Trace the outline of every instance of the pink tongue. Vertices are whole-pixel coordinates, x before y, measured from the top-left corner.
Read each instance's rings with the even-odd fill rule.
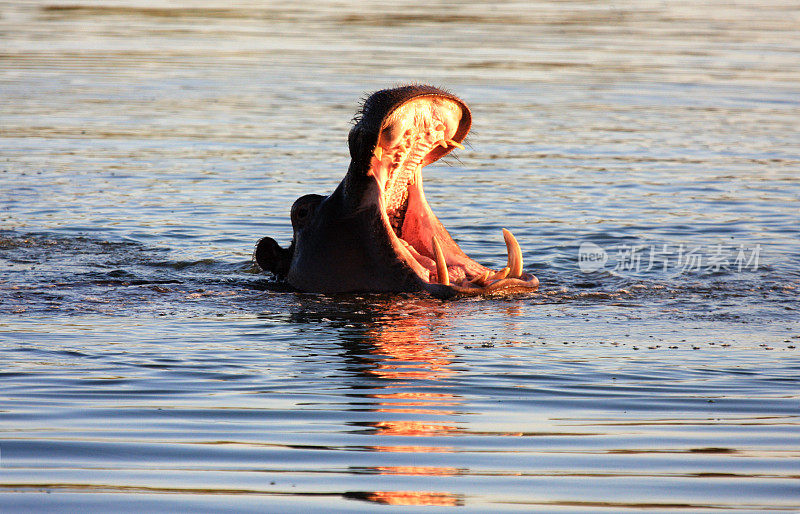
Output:
[[[451,283],[458,284],[462,282],[466,277],[466,273],[463,267],[459,266],[448,266],[448,272]]]
[[[411,254],[417,261],[421,265],[430,272],[432,276],[431,278],[434,278],[436,271],[436,263],[434,259],[421,254],[410,244],[401,238],[400,240],[404,246],[408,249]],[[466,272],[463,266],[456,265],[448,266],[448,272],[451,282],[458,284],[466,278]]]

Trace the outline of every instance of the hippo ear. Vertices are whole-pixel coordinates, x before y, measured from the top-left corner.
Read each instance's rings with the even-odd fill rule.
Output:
[[[354,160],[359,158],[362,150],[362,138],[363,134],[361,128],[355,125],[350,131],[348,135],[348,145],[351,157]]]
[[[357,162],[369,161],[375,146],[377,144],[378,134],[364,129],[364,128],[357,125],[350,130],[348,137],[348,145],[352,161]]]
[[[288,273],[290,267],[294,249],[294,243],[287,249],[282,248],[275,240],[269,237],[264,237],[257,242],[254,252],[253,258],[257,265],[264,271],[268,271],[280,279],[285,278]]]

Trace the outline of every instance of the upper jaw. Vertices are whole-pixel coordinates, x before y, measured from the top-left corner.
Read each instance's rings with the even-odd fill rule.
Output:
[[[389,126],[396,126],[398,120],[402,122],[409,110],[426,103],[430,106],[441,106],[448,103],[448,108],[439,110],[446,116],[439,118],[439,122],[444,121],[449,130],[448,137],[460,145],[470,130],[471,124],[471,112],[464,102],[454,95],[432,86],[424,85],[409,85],[400,87],[378,91],[367,98],[354,119],[356,123],[351,130],[348,139],[348,144],[352,160],[348,175],[364,176],[368,171],[371,165],[373,153],[379,143],[379,139],[383,136],[382,147],[389,141],[395,141],[404,131],[394,133],[384,131]],[[453,149],[455,145],[449,147],[441,146],[432,149],[427,155],[423,165],[427,165],[443,156]],[[424,100],[419,103],[414,100]]]

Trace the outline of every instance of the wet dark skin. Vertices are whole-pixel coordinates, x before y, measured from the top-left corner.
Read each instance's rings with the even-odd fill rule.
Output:
[[[448,92],[427,85],[412,85],[375,92],[365,101],[348,138],[351,161],[347,174],[333,193],[328,196],[309,194],[296,200],[290,212],[294,238],[288,248],[282,248],[273,238],[263,237],[256,245],[254,259],[258,266],[299,291],[326,293],[369,292],[425,292],[438,297],[508,294],[537,291],[538,278],[522,270],[522,255],[514,235],[503,229],[503,234],[509,253],[508,265],[498,271],[486,268],[465,255],[433,213],[424,197],[421,168],[461,146],[471,126],[471,113],[463,101]]]

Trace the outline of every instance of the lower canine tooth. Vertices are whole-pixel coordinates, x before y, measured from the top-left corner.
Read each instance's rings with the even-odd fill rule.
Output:
[[[523,262],[522,254],[520,246],[511,232],[505,229],[502,229],[505,242],[507,246],[508,258],[507,268],[510,270],[508,276],[512,278],[520,278],[522,274]]]
[[[436,263],[438,280],[440,284],[446,285],[450,285],[449,274],[441,247],[436,236],[432,236],[432,244]]]
[[[465,148],[462,144],[454,140],[448,140],[447,143],[462,150],[466,149]]]
[[[374,152],[373,151],[375,157],[380,161],[382,158],[382,147],[378,145],[378,146],[375,147]]]

